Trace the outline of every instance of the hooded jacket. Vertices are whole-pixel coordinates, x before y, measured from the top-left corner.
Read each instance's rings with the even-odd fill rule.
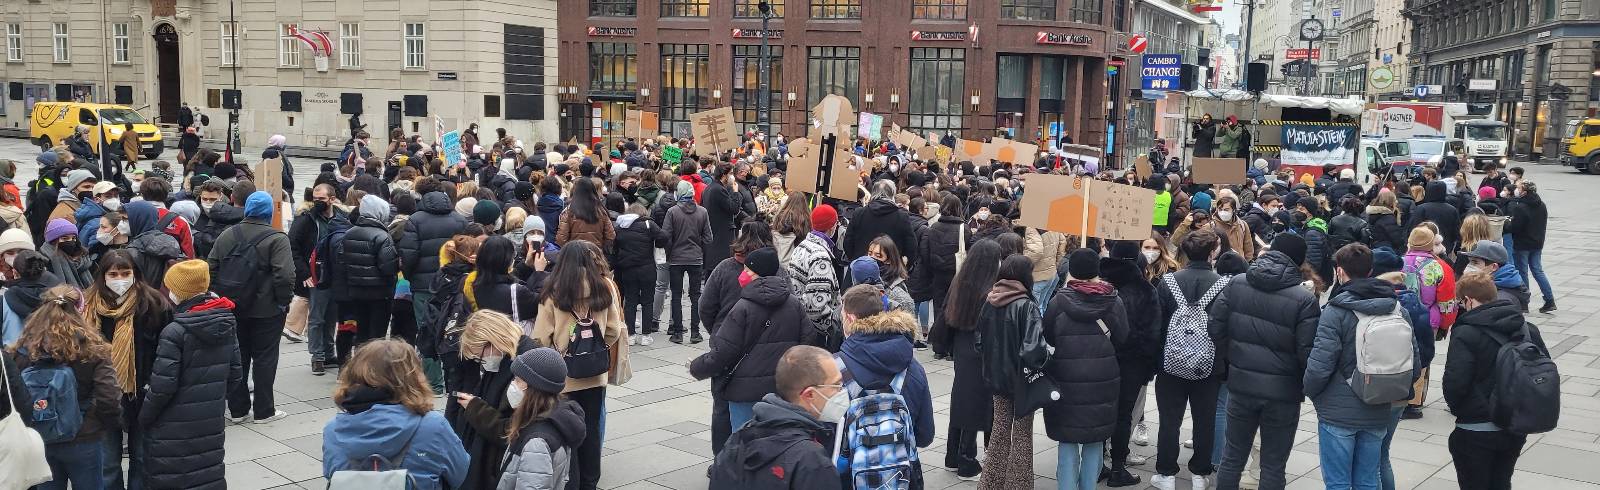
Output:
[[[794,235],[774,234],[774,241],[783,268],[793,290],[798,296],[807,316],[814,325],[828,326],[841,324],[840,305],[840,290],[833,266],[833,257],[827,243],[814,233],[806,233],[796,241]]]
[[[1496,383],[1494,374],[1498,353],[1503,343],[1494,336],[1509,339],[1522,338],[1522,329],[1526,324],[1531,341],[1548,355],[1548,350],[1537,327],[1527,323],[1519,308],[1511,302],[1498,300],[1461,313],[1450,339],[1443,379],[1443,390],[1446,403],[1459,424],[1494,422],[1490,397]]]
[[[1498,299],[1507,300],[1518,306],[1520,311],[1526,311],[1531,300],[1531,295],[1526,283],[1514,264],[1508,263],[1501,266],[1493,272],[1493,280],[1496,287]]]
[[[714,335],[735,305],[739,302],[743,287],[738,283],[745,266],[734,258],[730,257],[719,263],[704,275],[704,283],[698,306],[701,325],[708,334]],[[800,299],[805,306],[805,299],[802,295]]]
[[[186,257],[177,239],[156,227],[159,216],[158,211],[153,206],[130,203],[126,208],[131,238],[126,246],[139,272],[139,279],[154,288],[162,289],[164,276],[169,264]]]
[[[586,438],[584,411],[575,401],[563,400],[554,408],[549,417],[521,429],[516,440],[512,442],[502,464],[505,468],[496,490],[559,490],[566,487],[570,473],[572,449],[582,444]]]
[[[1389,283],[1374,278],[1359,278],[1344,284],[1332,292],[1330,300],[1319,319],[1315,338],[1303,377],[1303,393],[1312,400],[1320,421],[1344,428],[1357,429],[1384,429],[1390,421],[1388,404],[1368,405],[1356,396],[1347,381],[1353,374],[1356,366],[1355,332],[1357,323],[1357,312],[1370,315],[1388,314],[1395,309],[1397,301],[1393,288]]]
[[[22,331],[25,321],[42,302],[42,294],[50,288],[63,283],[60,279],[50,271],[46,271],[38,280],[18,279],[7,284],[3,294],[4,323],[0,328],[0,346],[10,346],[14,344]]]
[[[936,222],[929,227],[917,244],[919,261],[913,261],[916,266],[912,268],[909,284],[913,299],[919,302],[932,300],[942,304],[956,273],[955,257],[960,245],[958,241],[962,236],[961,227],[965,226],[959,215],[941,215]],[[970,242],[971,234],[967,233],[967,238]]]
[[[867,205],[856,210],[850,217],[850,227],[843,240],[844,256],[848,258],[865,256],[870,242],[880,235],[888,236],[911,262],[915,264],[917,249],[917,241],[916,230],[907,211],[896,206],[892,199],[872,199]]]
[[[778,361],[790,347],[808,343],[813,330],[797,298],[793,295],[787,278],[775,275],[756,278],[740,290],[740,298],[713,335],[709,351],[690,362],[689,371],[694,378],[727,377],[725,381],[713,382],[713,388],[721,386],[723,398],[731,402],[756,402],[765,394],[776,392],[775,375]]]
[[[1230,392],[1272,401],[1299,404],[1303,399],[1303,377],[1316,333],[1320,310],[1315,296],[1300,284],[1305,280],[1298,267],[1284,252],[1268,251],[1249,267],[1243,280],[1232,280],[1217,297],[1210,308],[1209,333],[1218,349],[1219,356],[1225,358]]]
[[[456,403],[447,403],[444,413],[470,458],[461,488],[473,489],[492,488],[502,474],[501,461],[508,447],[505,437],[513,410],[507,400],[506,391],[515,376],[511,371],[512,360],[518,355],[538,347],[539,343],[520,335],[515,353],[506,353],[496,372],[485,371],[477,361],[464,360],[454,371],[452,382],[448,383],[452,390],[473,394],[475,398],[464,408]]]
[[[840,487],[840,477],[831,458],[830,447],[834,438],[832,424],[821,423],[802,408],[769,393],[753,406],[750,422],[730,437],[722,452],[718,453],[710,469],[710,490],[782,489],[806,490],[836,488]]]
[[[1382,206],[1370,205],[1366,208],[1367,218],[1366,216],[1367,243],[1372,248],[1388,247],[1392,250],[1405,250],[1408,236],[1407,231],[1403,230],[1396,210]]]
[[[555,224],[559,227],[560,218],[564,214],[567,204],[559,195],[551,194],[544,194],[539,196],[536,206],[537,213],[546,225]]]
[[[1431,221],[1437,225],[1443,238],[1443,242],[1447,250],[1455,250],[1460,241],[1459,232],[1461,217],[1456,207],[1446,202],[1446,184],[1442,181],[1435,181],[1427,183],[1423,202],[1412,207],[1410,219],[1407,224],[1407,229],[1414,228],[1422,222]],[[1516,225],[1507,225],[1512,227]]]
[[[253,299],[243,308],[235,307],[235,314],[245,318],[268,318],[280,314],[280,308],[287,306],[292,298],[295,284],[295,263],[288,236],[270,225],[263,218],[249,218],[229,228],[218,236],[207,257],[212,277],[216,277],[219,267],[234,252],[235,248],[247,246],[263,234],[273,235],[261,240],[252,253],[258,254],[258,263],[269,267],[271,283],[255,289]],[[221,207],[220,202],[214,209]]]
[[[416,490],[430,490],[448,488],[463,488],[469,457],[461,442],[440,413],[434,410],[421,416],[389,400],[373,403],[353,397],[341,405],[342,411],[324,426],[322,440],[322,475],[330,479],[335,471],[354,468],[372,455],[378,455],[392,461],[409,445],[410,449],[400,466],[408,472]]]
[[[610,261],[612,268],[622,274],[654,266],[654,248],[667,248],[668,237],[662,228],[651,220],[649,216],[629,213],[618,216],[616,223],[614,249]],[[644,273],[654,273],[652,269]]]
[[[1044,408],[1044,421],[1047,437],[1058,442],[1089,443],[1103,441],[1111,437],[1117,421],[1120,384],[1120,369],[1116,355],[1116,345],[1127,342],[1129,330],[1124,306],[1113,287],[1109,283],[1072,280],[1055,294],[1046,308],[1043,319],[1045,337],[1055,349],[1044,370],[1057,385],[1062,398]]]
[[[365,201],[362,210],[344,237],[341,256],[335,265],[334,284],[335,299],[340,301],[367,300],[383,301],[392,299],[398,276],[400,262],[398,250],[386,227],[387,217],[387,202],[383,203],[385,216],[376,216],[365,208]]]
[[[890,387],[894,377],[904,371],[906,375],[900,395],[905,398],[912,417],[913,429],[917,447],[928,447],[934,440],[936,430],[932,397],[924,367],[915,359],[912,340],[917,335],[919,327],[915,318],[906,312],[889,311],[858,319],[846,327],[846,336],[838,355],[857,384],[868,390],[884,390]]]
[[[244,218],[243,209],[224,202],[216,202],[210,210],[202,213],[197,220],[196,225],[192,227],[194,231],[194,246],[198,257],[208,257],[216,241],[226,229],[241,222]]]
[[[147,485],[152,488],[226,488],[224,473],[224,440],[226,395],[231,388],[243,382],[232,301],[204,293],[178,303],[172,322],[160,334],[154,366],[139,418],[145,437],[144,467]]]
[[[401,269],[408,279],[414,291],[432,293],[432,278],[440,269],[439,249],[450,239],[465,228],[467,222],[465,218],[455,213],[447,195],[439,190],[423,196],[416,213],[410,215],[400,241],[396,244],[402,259]]]
[[[1542,250],[1545,241],[1548,218],[1547,208],[1536,191],[1512,199],[1510,205],[1510,222],[1506,224],[1505,232],[1512,234],[1514,250],[1519,251],[1526,251]]]
[[[669,209],[662,224],[663,231],[668,237],[668,246],[666,247],[667,263],[674,266],[691,265],[705,265],[707,260],[706,249],[713,241],[713,232],[707,210],[690,201],[680,199],[678,203]]]

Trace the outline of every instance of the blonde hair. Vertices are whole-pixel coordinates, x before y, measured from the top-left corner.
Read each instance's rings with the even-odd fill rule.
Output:
[[[503,232],[510,232],[520,230],[523,226],[528,216],[527,212],[523,209],[519,207],[511,207],[506,210],[503,226]]]
[[[392,393],[396,403],[419,415],[424,415],[433,409],[433,397],[422,368],[420,359],[415,348],[404,341],[391,339],[378,339],[364,343],[358,347],[340,371],[333,397],[336,404],[341,404],[352,395],[352,390],[362,386],[386,390]]]
[[[1478,240],[1494,240],[1496,237],[1491,236],[1488,220],[1483,214],[1469,214],[1462,222],[1460,229],[1461,245],[1464,250],[1470,251]]]
[[[490,346],[509,356],[517,355],[517,346],[523,332],[521,327],[504,314],[492,310],[480,309],[467,318],[461,337],[460,353],[461,359],[477,359],[485,346]]]

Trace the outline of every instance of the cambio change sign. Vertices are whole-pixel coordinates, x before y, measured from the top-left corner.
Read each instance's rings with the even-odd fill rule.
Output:
[[[1328,164],[1341,165],[1353,163],[1355,153],[1357,128],[1353,126],[1335,126],[1284,124],[1282,128],[1282,150],[1280,155],[1283,164],[1318,166]]]
[[[1141,75],[1141,89],[1148,90],[1176,90],[1180,88],[1181,68],[1181,56],[1176,54],[1146,54],[1142,56]]]

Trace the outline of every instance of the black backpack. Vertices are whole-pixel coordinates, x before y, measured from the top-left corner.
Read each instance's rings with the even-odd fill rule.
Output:
[[[571,326],[571,336],[566,350],[563,354],[568,368],[568,377],[574,379],[587,378],[604,374],[610,369],[610,347],[606,343],[599,325],[590,318],[581,318]]]
[[[270,230],[261,233],[256,237],[247,242],[236,236],[233,249],[219,261],[216,275],[212,281],[212,288],[215,293],[232,301],[235,305],[235,311],[247,311],[254,299],[257,289],[267,274],[267,266],[258,250],[258,246],[268,238],[280,232]],[[244,233],[240,227],[236,226],[230,230],[236,235]]]
[[[1531,341],[1530,326],[1526,321],[1518,338],[1507,338],[1487,330],[1482,331],[1500,345],[1493,368],[1490,401],[1493,421],[1496,425],[1513,434],[1524,435],[1548,432],[1556,428],[1560,413],[1560,377],[1556,364],[1546,351]]]

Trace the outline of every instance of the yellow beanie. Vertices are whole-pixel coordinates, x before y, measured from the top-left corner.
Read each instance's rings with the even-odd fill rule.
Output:
[[[174,264],[167,271],[164,278],[164,283],[167,288],[178,301],[183,301],[206,292],[209,288],[209,268],[206,261],[195,259],[191,259]]]

